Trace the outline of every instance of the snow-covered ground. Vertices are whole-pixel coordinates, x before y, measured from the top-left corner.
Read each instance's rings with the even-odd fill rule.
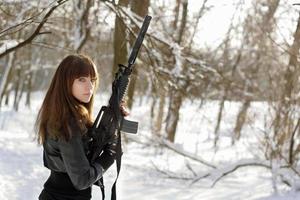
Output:
[[[238,170],[222,179],[212,188],[213,176],[192,183],[191,177],[206,172],[209,168],[197,162],[179,155],[170,150],[157,146],[149,145],[149,140],[144,139],[150,136],[150,112],[147,99],[135,105],[130,118],[139,120],[140,124],[139,135],[130,137],[134,140],[144,141],[142,143],[131,142],[124,145],[123,163],[117,189],[119,200],[137,200],[141,199],[150,200],[231,200],[246,199],[267,200],[300,199],[300,193],[289,191],[283,186],[279,186],[279,194],[274,196],[270,171],[260,167],[246,167]],[[42,148],[35,143],[33,125],[43,94],[37,92],[34,96],[31,109],[21,107],[18,113],[14,111],[9,107],[2,107],[0,113],[0,200],[30,200],[37,199],[45,181],[49,175],[49,171],[43,167],[42,158]],[[216,118],[218,106],[217,102],[208,102],[200,109],[198,103],[186,101],[180,112],[180,121],[175,142],[177,147],[191,153],[195,153],[200,157],[220,168],[227,163],[233,163],[240,160],[259,158],[260,153],[257,147],[256,137],[260,134],[258,130],[263,117],[254,112],[258,108],[263,109],[263,104],[259,103],[254,105],[254,111],[250,113],[251,125],[247,126],[241,140],[231,147],[230,135],[235,121],[238,104],[233,102],[225,104],[224,121],[221,125],[220,133],[221,137],[219,150],[215,153],[212,139]],[[108,198],[110,187],[116,175],[114,165],[105,175],[106,189]],[[93,187],[93,199],[101,199],[100,189]],[[97,101],[97,107],[107,102],[103,98]],[[187,165],[194,170],[188,170]],[[175,177],[182,177],[182,179],[174,178]]]

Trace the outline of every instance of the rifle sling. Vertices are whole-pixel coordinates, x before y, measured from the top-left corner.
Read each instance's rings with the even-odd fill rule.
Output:
[[[118,179],[121,168],[121,158],[123,153],[122,153],[121,136],[121,131],[119,127],[117,132],[118,136],[118,139],[116,151],[116,162],[117,172],[117,176],[111,190],[111,200],[116,200],[116,187],[117,179]],[[105,192],[103,180],[103,176],[102,178],[98,180],[98,183],[100,187],[102,195],[102,200],[106,199],[105,198]]]
[[[121,159],[122,155],[121,138],[120,129],[118,129],[118,139],[116,155],[116,160],[117,172],[117,176],[113,185],[111,192],[111,200],[116,200],[116,183],[119,176],[119,174],[121,167]]]

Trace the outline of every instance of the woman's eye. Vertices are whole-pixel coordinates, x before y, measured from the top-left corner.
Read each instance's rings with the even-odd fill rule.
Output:
[[[82,77],[78,79],[80,82],[85,82],[85,78]]]

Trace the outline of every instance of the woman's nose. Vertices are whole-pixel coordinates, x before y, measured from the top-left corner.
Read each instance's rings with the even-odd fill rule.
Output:
[[[88,86],[87,84],[88,89],[93,89],[94,87],[94,85],[92,81],[88,81]]]

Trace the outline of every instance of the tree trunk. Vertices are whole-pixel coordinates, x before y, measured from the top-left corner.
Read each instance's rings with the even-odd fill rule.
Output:
[[[6,96],[4,104],[7,106],[8,106],[9,102],[10,97],[9,99],[10,95],[10,91],[7,91],[6,94]]]
[[[154,124],[155,114],[156,112],[155,111],[156,109],[157,99],[155,95],[152,95],[152,100],[150,112],[151,122],[151,126],[152,132],[155,132],[155,124],[154,126],[155,122]]]
[[[232,144],[234,144],[236,140],[239,140],[240,138],[242,129],[245,123],[246,122],[248,109],[249,109],[252,101],[253,100],[251,96],[250,97],[246,96],[243,102],[243,104],[237,116],[237,118],[234,130],[234,134],[232,138]],[[252,75],[253,76],[249,79],[255,79],[257,74],[258,74],[260,65],[260,60],[261,56],[259,54],[256,60],[256,65],[250,72]],[[254,91],[254,89],[252,85],[246,85],[246,90],[248,94],[252,94]]]
[[[168,113],[166,120],[166,125],[167,139],[172,142],[174,143],[177,126],[179,119],[179,114],[180,108],[182,104],[182,100],[183,98],[181,93],[175,90],[171,92],[170,100],[169,104]]]
[[[179,11],[181,3],[181,0],[176,0],[176,5],[174,9],[174,15],[175,13],[174,18],[174,19],[172,27],[173,27],[173,31],[176,32],[177,26],[177,24],[179,20],[179,13],[180,13]]]
[[[184,99],[182,91],[184,91],[185,90],[187,86],[187,82],[186,81],[183,85],[178,79],[177,82],[177,88],[172,87],[170,92],[169,105],[168,112],[166,120],[166,129],[167,137],[169,141],[174,142],[177,126],[179,119],[179,114],[180,108],[182,104],[183,99]],[[183,4],[182,15],[180,27],[179,32],[179,36],[177,39],[178,44],[180,44],[181,43],[183,39],[183,35],[186,24],[187,13],[188,1],[185,1],[181,4]],[[180,63],[176,63],[176,58],[175,61],[174,66],[177,65],[181,65],[181,72],[183,72],[185,63],[184,62]]]
[[[276,111],[276,116],[274,120],[274,134],[273,138],[276,142],[280,152],[282,147],[288,140],[290,143],[294,143],[294,137],[292,137],[294,127],[296,127],[291,111],[293,109],[292,106],[296,104],[296,100],[293,95],[295,92],[295,88],[298,83],[299,65],[297,59],[299,55],[300,45],[300,13],[299,15],[296,30],[294,34],[294,40],[292,45],[289,50],[290,54],[289,62],[286,70],[283,76],[284,82],[284,86],[282,92],[281,98]],[[291,157],[289,161],[292,166],[294,161]]]
[[[245,21],[251,23],[247,23],[244,27],[245,31],[244,42],[246,46],[248,45],[252,48],[256,49],[254,56],[256,57],[255,64],[250,66],[248,70],[246,70],[245,75],[246,79],[244,83],[246,93],[251,95],[245,95],[241,108],[237,116],[236,122],[234,130],[234,134],[232,138],[232,144],[241,137],[242,130],[244,125],[247,120],[247,114],[251,104],[253,100],[253,94],[255,93],[256,87],[252,82],[257,82],[260,69],[264,66],[264,56],[268,50],[268,44],[269,38],[268,34],[271,34],[274,30],[274,16],[279,4],[279,0],[267,0],[263,2],[258,0],[255,3],[260,6],[256,9],[256,13],[248,16],[248,20]],[[257,31],[253,31],[253,26],[259,27]],[[261,10],[264,7],[268,7],[267,12]],[[252,31],[252,35],[248,33]],[[256,16],[260,16],[259,18]]]
[[[159,106],[156,120],[155,121],[155,132],[160,135],[161,135],[162,124],[163,122],[164,115],[165,99],[165,94],[161,92],[159,96]]]
[[[222,119],[224,107],[225,102],[228,98],[228,94],[230,89],[231,89],[231,82],[229,81],[224,82],[225,86],[221,101],[219,105],[219,110],[217,120],[217,122],[214,133],[215,134],[214,145],[215,149],[217,146],[217,145],[219,138],[219,132],[220,126]],[[237,68],[239,64],[241,59],[241,56],[242,48],[239,53],[236,60],[232,67],[231,73],[231,77],[233,78],[235,74]],[[227,37],[225,44],[225,48],[223,56],[223,59],[226,60],[228,56],[228,51],[229,47],[229,34],[228,32]],[[227,60],[229,66],[230,63],[231,62]]]
[[[77,19],[76,20],[76,24],[74,34],[75,37],[74,38],[75,40],[73,44],[76,52],[79,53],[81,52],[84,45],[87,41],[90,35],[90,28],[88,18],[90,9],[92,5],[92,0],[83,1],[79,0],[77,0],[75,3],[74,8],[76,15]]]
[[[234,136],[232,141],[233,145],[235,140],[239,140],[241,135],[241,131],[243,126],[245,123],[247,116],[247,112],[250,106],[251,100],[252,99],[246,99],[242,106],[240,111],[237,117],[236,124],[234,130],[235,135]]]
[[[161,132],[164,115],[165,100],[165,96],[164,91],[160,90],[159,90],[151,92],[153,93],[153,101],[151,109],[152,128],[153,133],[157,134],[159,136],[163,135],[161,133]],[[159,86],[158,88],[160,89]]]
[[[214,147],[217,147],[217,145],[219,138],[219,132],[220,126],[222,119],[223,112],[224,108],[224,106],[227,96],[227,90],[224,90],[225,94],[223,96],[221,102],[220,100],[219,109],[217,120],[217,121],[214,132],[215,136],[214,141]]]
[[[187,19],[188,5],[188,1],[183,1],[182,4],[183,8],[182,9],[182,15],[181,22],[179,30],[179,33],[176,41],[177,41],[178,44],[181,44],[183,37],[183,33],[184,35]]]
[[[30,108],[31,106],[31,101],[32,85],[32,77],[33,71],[30,71],[28,76],[27,79],[27,87],[26,100],[25,105]]]
[[[18,110],[18,97],[22,86],[21,83],[22,85],[21,76],[21,68],[17,68],[16,71],[16,76],[17,76],[15,80],[16,80],[15,85],[14,96],[14,100],[13,107],[17,112]]]
[[[23,95],[25,91],[26,83],[25,85],[26,80],[23,78],[21,82],[20,81],[21,85],[21,91],[20,89],[19,93],[17,97],[17,100],[15,110],[18,111],[19,109],[20,103]]]
[[[10,72],[11,74],[11,69],[13,68],[15,57],[15,52],[12,52],[12,53],[8,55],[8,58],[6,68],[5,68],[2,76],[0,82],[0,107],[1,105],[2,99],[4,95],[4,93],[8,84],[9,76]]]
[[[126,27],[123,21],[123,19],[121,19],[116,15],[115,21],[114,38],[114,55],[113,64],[112,75],[112,79],[114,78],[114,74],[118,71],[118,64],[127,64],[127,58],[128,54],[127,49],[127,39],[126,41],[127,36],[126,31]],[[127,7],[129,3],[129,0],[120,0],[118,3],[118,5],[123,7]]]

